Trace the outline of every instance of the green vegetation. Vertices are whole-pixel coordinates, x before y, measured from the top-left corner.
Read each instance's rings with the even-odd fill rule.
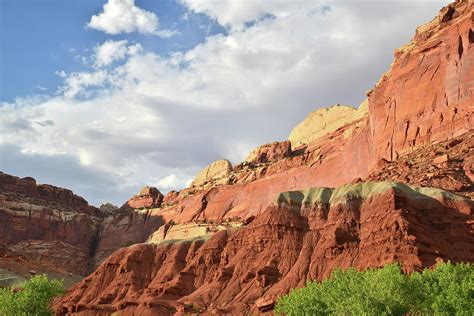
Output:
[[[64,291],[63,283],[62,280],[49,280],[46,275],[38,275],[25,282],[21,289],[7,288],[0,288],[0,316],[33,316],[53,315],[50,306],[54,297],[61,295]]]
[[[474,264],[462,264],[440,263],[433,270],[427,269],[420,273],[414,273],[408,276],[403,274],[399,265],[395,264],[378,269],[370,269],[360,272],[352,268],[345,271],[339,270],[334,271],[330,278],[320,283],[316,282],[309,282],[305,287],[293,290],[287,295],[281,297],[274,308],[277,315],[325,315],[329,314],[344,315],[401,315],[418,313],[429,315],[474,315]]]

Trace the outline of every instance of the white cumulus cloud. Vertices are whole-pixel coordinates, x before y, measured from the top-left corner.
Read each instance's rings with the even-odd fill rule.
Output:
[[[103,11],[97,15],[92,16],[90,21],[87,25],[91,28],[102,31],[109,34],[114,34],[138,32],[140,33],[157,35],[163,37],[169,37],[175,34],[173,31],[165,30],[158,31],[159,19],[155,13],[144,10],[136,6],[134,0],[109,0],[103,7]]]
[[[157,182],[157,187],[161,190],[167,192],[165,191],[176,190],[180,190],[193,180],[186,177],[175,175],[177,174],[171,174],[161,179]]]
[[[103,70],[91,73],[87,72],[74,72],[70,74],[67,74],[63,71],[58,73],[64,80],[64,86],[60,89],[64,93],[64,97],[70,99],[85,93],[87,88],[96,87],[100,87],[106,82],[107,78],[107,73]]]

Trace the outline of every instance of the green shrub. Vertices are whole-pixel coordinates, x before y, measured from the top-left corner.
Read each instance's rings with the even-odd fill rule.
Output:
[[[63,283],[62,280],[48,280],[47,275],[38,275],[27,281],[20,290],[15,291],[14,288],[0,288],[0,316],[36,316],[51,315],[53,314],[50,308],[50,305],[54,297],[61,295],[64,291]]]
[[[343,271],[338,269],[332,273],[331,277],[321,283],[315,282],[309,282],[305,287],[293,290],[287,295],[280,297],[275,307],[276,314],[295,315],[326,315],[330,314],[345,315],[403,315],[409,313],[415,313],[445,315],[474,315],[474,265],[468,264],[460,264],[454,265],[448,262],[437,265],[433,270],[427,269],[420,273],[414,273],[408,276],[403,274],[399,265],[395,264],[389,265],[379,269],[368,269],[360,273],[353,268]]]

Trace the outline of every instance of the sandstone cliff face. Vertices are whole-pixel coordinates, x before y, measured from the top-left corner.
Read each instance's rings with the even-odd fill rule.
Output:
[[[206,241],[202,239],[184,240],[157,245],[141,244],[121,249],[108,258],[96,271],[75,287],[55,307],[58,313],[110,313],[120,310],[123,314],[166,315],[178,310],[191,311],[190,307],[210,313],[236,313],[257,311],[254,302],[267,302],[267,307],[277,296],[287,292],[291,288],[304,285],[306,281],[327,277],[334,268],[353,266],[360,269],[370,266],[375,267],[394,261],[399,261],[407,272],[432,264],[437,260],[474,261],[474,235],[469,233],[473,228],[472,216],[474,205],[472,201],[438,189],[420,189],[397,183],[358,183],[336,189],[320,188],[282,193],[278,196],[277,201],[256,217],[250,225],[239,228],[231,228],[217,232]]]
[[[92,259],[95,266],[99,265],[101,262],[117,249],[138,243],[145,242],[151,234],[164,224],[162,217],[158,214],[154,214],[149,210],[145,208],[141,209],[133,209],[126,202],[122,207],[105,217],[101,223],[97,245]]]
[[[474,3],[470,1],[458,1],[439,11],[441,12],[433,21],[418,28],[414,39],[407,45],[396,51],[395,59],[389,72],[384,75],[369,96],[369,107],[371,130],[373,137],[375,157],[394,161],[402,153],[411,147],[440,141],[463,134],[474,126],[474,41],[472,37],[474,29]]]
[[[16,255],[48,265],[53,269],[59,269],[63,271],[78,274],[86,274],[88,270],[88,260],[90,255],[94,250],[98,230],[101,219],[99,210],[89,205],[83,198],[75,195],[69,190],[47,185],[36,185],[36,181],[31,178],[18,178],[0,172],[0,243],[1,247]],[[70,259],[57,260],[62,257],[64,258],[73,257],[72,263],[66,261]]]

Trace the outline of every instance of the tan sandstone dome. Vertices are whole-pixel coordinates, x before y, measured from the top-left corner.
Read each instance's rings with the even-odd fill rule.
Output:
[[[229,160],[224,159],[222,160],[218,160],[214,162],[207,166],[198,173],[193,182],[193,185],[196,184],[214,179],[218,179],[224,177],[229,174],[232,170],[232,165]]]
[[[341,105],[337,105],[327,108],[322,108],[312,112],[299,124],[292,130],[289,136],[289,139],[293,148],[308,144],[323,137],[328,134],[335,131],[343,126],[361,118],[367,114],[368,103],[367,99],[360,105],[359,109],[349,106]]]

